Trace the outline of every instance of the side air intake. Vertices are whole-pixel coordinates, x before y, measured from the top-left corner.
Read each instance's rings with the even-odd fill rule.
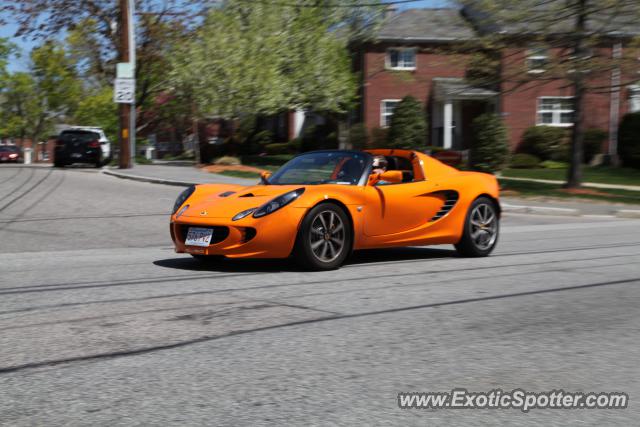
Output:
[[[448,214],[453,208],[457,203],[459,199],[459,193],[455,191],[443,191],[442,193],[445,198],[444,204],[441,208],[436,214],[433,218],[431,218],[430,222],[434,222],[442,218]]]

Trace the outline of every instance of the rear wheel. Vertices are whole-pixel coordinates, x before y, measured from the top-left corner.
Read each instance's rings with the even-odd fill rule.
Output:
[[[294,254],[297,261],[303,266],[312,270],[329,270],[339,268],[346,259],[350,252],[352,244],[352,230],[346,213],[338,206],[332,203],[323,203],[310,210],[304,219],[298,233]]]
[[[462,256],[469,257],[484,257],[489,255],[494,249],[497,243],[499,232],[499,218],[497,208],[494,202],[490,199],[486,197],[480,197],[473,202],[470,207],[465,222],[463,235],[459,243],[455,245],[456,249]]]

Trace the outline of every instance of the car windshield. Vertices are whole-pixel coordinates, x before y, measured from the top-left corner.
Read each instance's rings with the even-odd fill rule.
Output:
[[[304,154],[293,159],[276,172],[269,180],[269,184],[280,185],[306,185],[329,184],[354,185],[358,184],[367,166],[371,160],[371,156],[367,153],[344,151],[323,151]]]
[[[59,140],[66,142],[72,142],[70,141],[79,142],[88,142],[98,140],[100,136],[97,133],[88,131],[65,131],[61,133]]]
[[[18,150],[16,146],[0,146],[0,152],[10,152],[14,153],[19,151]]]

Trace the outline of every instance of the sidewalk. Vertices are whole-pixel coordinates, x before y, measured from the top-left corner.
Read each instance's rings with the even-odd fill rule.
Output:
[[[614,216],[626,218],[640,218],[640,205],[633,205],[581,200],[562,200],[550,198],[528,198],[502,197],[501,201],[504,212],[543,215],[566,216]],[[246,185],[255,185],[259,179],[246,179],[205,172],[193,167],[166,165],[136,165],[131,169],[122,170],[114,168],[103,168],[102,173],[120,178],[167,185],[186,186],[205,183],[220,183]]]
[[[103,173],[121,178],[169,185],[186,186],[205,183],[218,183],[248,185],[253,185],[257,183],[259,179],[246,179],[233,177],[205,172],[195,167],[191,167],[179,165],[136,165],[130,169],[104,168]]]
[[[581,184],[583,187],[587,187],[603,189],[612,189],[634,191],[640,191],[640,186],[629,185],[609,184],[599,183],[585,182]],[[503,180],[522,181],[549,184],[561,185],[565,184],[565,181],[552,180],[538,179],[527,178],[509,177],[502,176],[501,174],[497,174],[496,177]]]

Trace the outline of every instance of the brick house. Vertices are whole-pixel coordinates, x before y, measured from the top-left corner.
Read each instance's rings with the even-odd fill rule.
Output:
[[[356,70],[362,75],[361,102],[358,118],[370,130],[387,127],[395,106],[404,96],[411,95],[423,102],[429,118],[429,140],[431,145],[458,150],[468,149],[472,140],[471,121],[483,112],[496,112],[502,115],[508,129],[511,148],[516,149],[524,132],[529,127],[539,125],[570,127],[573,113],[571,89],[566,81],[552,81],[518,84],[505,77],[496,87],[475,87],[464,80],[472,53],[463,53],[451,46],[473,41],[482,31],[496,31],[496,27],[484,29],[471,12],[457,9],[410,9],[387,17],[372,41],[358,46],[356,52]],[[618,123],[623,115],[630,111],[640,111],[640,85],[630,85],[616,90],[589,94],[586,100],[586,128],[599,128],[609,132],[610,139],[603,151],[615,154]],[[501,74],[508,76],[520,69],[522,73],[543,73],[545,61],[552,52],[546,52],[533,46],[514,44],[513,48],[501,53]],[[598,47],[598,56],[605,57],[620,55],[630,38],[640,34],[640,24],[633,28],[616,28],[616,33],[610,37],[610,43]],[[605,86],[639,78],[640,60],[634,74],[622,76],[614,71],[599,76]]]

